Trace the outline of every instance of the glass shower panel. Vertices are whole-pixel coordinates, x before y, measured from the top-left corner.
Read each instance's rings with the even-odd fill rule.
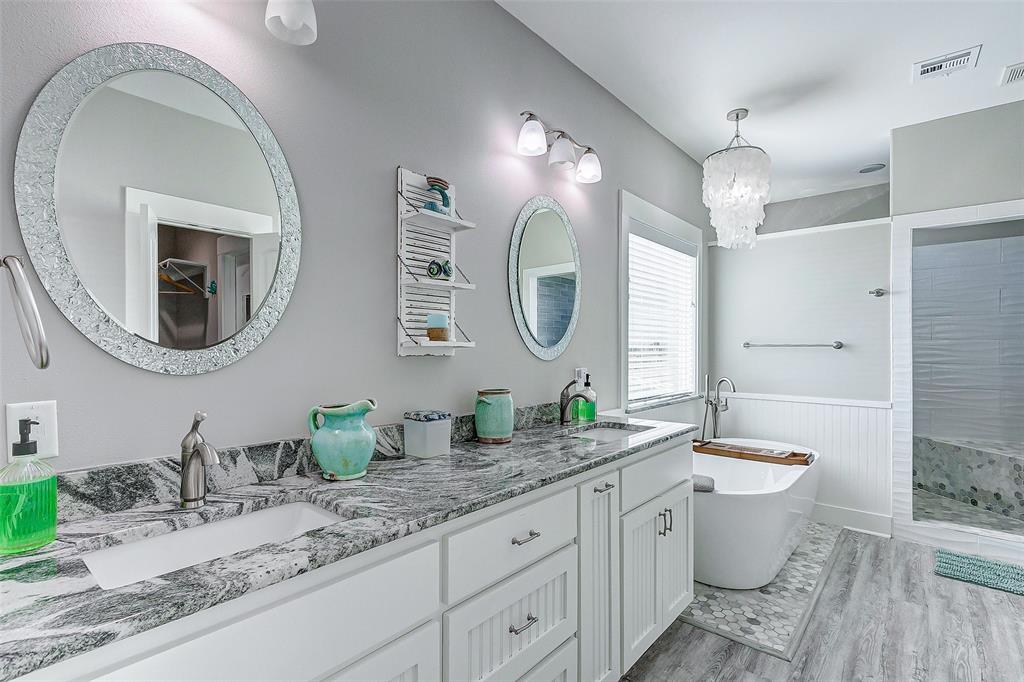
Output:
[[[915,519],[942,521],[1024,535],[1024,220],[964,227],[914,230],[912,261],[914,417],[913,460]]]

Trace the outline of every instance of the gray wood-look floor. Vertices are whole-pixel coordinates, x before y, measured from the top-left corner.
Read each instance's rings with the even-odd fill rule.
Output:
[[[998,682],[1024,682],[1024,597],[936,576],[933,572],[933,548],[844,530],[836,544],[836,563],[826,581],[803,640],[790,663],[677,620],[623,678],[632,682],[703,680],[757,681],[800,680],[835,682],[845,680],[929,681],[986,680]]]

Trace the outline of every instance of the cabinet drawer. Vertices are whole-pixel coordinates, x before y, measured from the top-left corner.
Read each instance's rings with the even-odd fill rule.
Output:
[[[306,680],[319,678],[373,647],[434,614],[440,605],[440,560],[438,544],[433,543],[302,595],[166,649],[97,678],[104,680],[248,680]]]
[[[577,551],[575,545],[571,545],[444,614],[445,680],[467,681],[517,679],[526,673],[575,633],[577,626]]]
[[[622,487],[620,498],[622,512],[628,511],[651,499],[684,481],[692,477],[693,465],[692,442],[685,442],[622,469],[621,479]]]
[[[439,682],[441,678],[440,648],[441,644],[440,624],[433,620],[401,638],[379,649],[363,659],[339,672],[325,678],[325,682],[365,682],[369,680],[392,682]]]
[[[578,646],[575,636],[566,642],[541,662],[532,670],[519,680],[519,682],[574,682],[578,681],[577,666]]]
[[[504,514],[448,536],[446,540],[447,572],[446,598],[447,604],[453,604],[506,576],[510,575],[571,541],[576,536],[576,491],[571,489]]]

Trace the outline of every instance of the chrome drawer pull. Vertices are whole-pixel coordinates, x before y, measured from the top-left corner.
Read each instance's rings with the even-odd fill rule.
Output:
[[[533,540],[540,537],[541,533],[537,531],[531,529],[529,532],[528,537],[524,539],[513,537],[511,541],[513,545],[520,546],[532,541]]]
[[[615,487],[615,485],[609,482],[606,482],[603,487],[594,487],[594,493],[601,494],[609,491]]]
[[[527,621],[521,628],[517,628],[513,625],[509,625],[509,633],[515,635],[519,635],[531,627],[539,621],[539,618],[532,615],[533,614],[528,613],[527,617]]]
[[[667,523],[666,532],[673,532],[674,522],[673,512],[671,508],[666,508],[665,512],[667,515]]]
[[[662,521],[662,529],[658,531],[658,535],[662,536],[666,536],[668,531],[668,524],[666,514],[663,512],[659,512],[658,516]]]

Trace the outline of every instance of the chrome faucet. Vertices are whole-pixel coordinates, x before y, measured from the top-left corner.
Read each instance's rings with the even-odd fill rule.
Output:
[[[710,374],[705,374],[705,413],[702,428],[702,433],[701,440],[707,440],[705,434],[708,411],[711,410],[712,420],[712,438],[719,438],[719,416],[721,412],[728,411],[729,407],[728,398],[721,398],[721,387],[723,383],[728,385],[730,392],[736,393],[736,388],[734,382],[728,377],[723,377],[719,379],[716,385],[714,395],[714,399],[711,398],[710,385]]]
[[[195,509],[205,505],[207,488],[206,475],[206,467],[219,463],[219,457],[217,452],[212,446],[208,444],[199,432],[199,424],[207,418],[206,412],[197,411],[194,416],[194,420],[191,429],[181,442],[181,468],[180,509]]]
[[[559,403],[560,411],[560,420],[562,425],[567,425],[571,423],[569,415],[569,409],[575,399],[580,398],[584,400],[594,400],[594,390],[574,391],[571,390],[577,383],[575,379],[567,384],[561,391]]]

